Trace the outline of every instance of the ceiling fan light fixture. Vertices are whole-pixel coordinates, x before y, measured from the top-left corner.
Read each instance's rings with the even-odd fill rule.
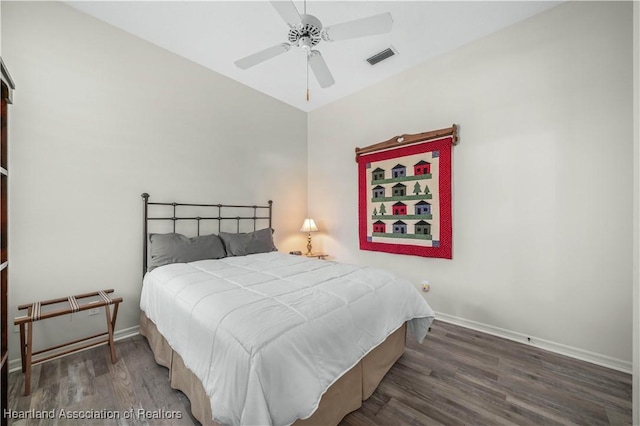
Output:
[[[291,28],[288,33],[289,42],[293,44],[298,44],[299,47],[304,47],[301,40],[306,39],[305,44],[309,45],[312,47],[317,45],[322,39],[322,25],[319,19],[312,15],[304,14],[300,14],[301,24]]]
[[[312,41],[309,37],[302,37],[298,42],[298,46],[308,52],[312,49],[313,45],[314,45]]]

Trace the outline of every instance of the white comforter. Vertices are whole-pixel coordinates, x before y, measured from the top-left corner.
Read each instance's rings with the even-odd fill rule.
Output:
[[[187,264],[172,264],[157,268],[145,275],[141,299],[141,308],[180,355],[189,369],[202,381],[217,420],[225,424],[241,425],[287,425],[314,412],[322,395],[329,386],[406,321],[410,319],[409,330],[422,342],[434,317],[433,311],[412,284],[383,270],[272,252],[238,257],[198,261]]]

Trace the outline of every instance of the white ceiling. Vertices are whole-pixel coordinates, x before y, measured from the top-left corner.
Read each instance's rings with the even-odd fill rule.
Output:
[[[326,26],[390,11],[394,21],[391,33],[335,42],[322,41],[316,47],[323,55],[336,81],[335,85],[325,89],[320,88],[312,73],[309,74],[310,101],[306,101],[306,54],[296,46],[288,52],[246,70],[241,70],[234,65],[234,61],[271,46],[287,41],[288,26],[268,1],[81,1],[66,3],[75,8],[130,33],[302,110],[310,111],[374,84],[430,59],[562,3],[557,1],[309,1],[306,5],[308,14],[314,15]],[[399,54],[372,67],[364,59],[392,45]],[[298,12],[303,13],[303,2],[295,1]]]

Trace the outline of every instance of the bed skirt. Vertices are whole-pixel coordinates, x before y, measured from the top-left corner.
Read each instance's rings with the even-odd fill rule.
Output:
[[[322,397],[317,410],[308,419],[300,419],[295,422],[294,426],[323,425],[337,425],[347,414],[360,408],[363,401],[371,396],[384,376],[400,357],[404,351],[406,340],[406,323],[387,337],[385,341],[370,352],[358,363],[333,384]],[[200,381],[184,364],[180,355],[174,352],[166,340],[158,331],[154,323],[146,317],[145,313],[141,311],[140,324],[140,333],[147,338],[155,359],[157,363],[169,368],[171,387],[181,391],[190,399],[192,415],[203,425],[219,425],[213,419],[210,402]]]

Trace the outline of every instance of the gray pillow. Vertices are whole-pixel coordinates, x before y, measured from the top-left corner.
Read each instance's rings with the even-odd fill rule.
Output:
[[[220,232],[219,235],[223,242],[228,256],[239,256],[251,254],[269,252],[277,250],[273,242],[273,231],[270,227],[264,229],[247,233],[232,233]]]
[[[173,263],[184,263],[206,259],[218,259],[226,256],[225,248],[220,238],[214,234],[189,238],[183,235],[175,233],[170,233],[166,234],[149,234],[150,246],[150,251],[149,272],[157,267]]]

